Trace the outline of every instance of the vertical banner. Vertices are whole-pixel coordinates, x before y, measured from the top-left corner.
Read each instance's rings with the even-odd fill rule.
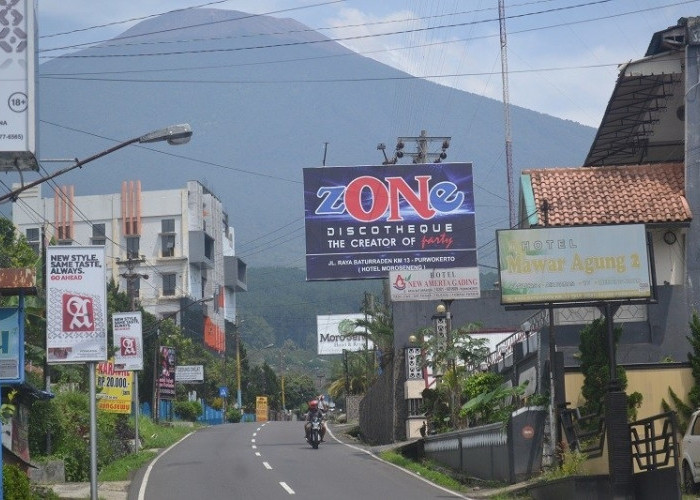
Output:
[[[140,311],[133,312],[115,313],[112,316],[113,337],[114,349],[115,349],[114,358],[115,367],[121,370],[127,370],[132,371],[139,370],[143,370],[143,352],[142,329],[142,315]]]
[[[256,422],[268,422],[268,398],[265,396],[256,396]]]
[[[36,159],[37,133],[36,119],[37,101],[36,81],[37,69],[37,48],[36,1],[28,0],[3,1],[0,11],[0,49],[0,109],[0,171],[18,170],[40,170]]]
[[[2,308],[0,311],[0,384],[22,383],[24,380],[24,352],[23,315],[20,314],[20,309],[14,308]]]
[[[110,413],[130,414],[132,403],[132,391],[133,375],[131,371],[117,370],[113,359],[106,362],[101,362],[96,365],[96,385],[98,393],[97,396],[97,409]]]
[[[159,399],[175,399],[175,384],[176,358],[175,349],[171,347],[161,346],[159,352],[159,370],[158,383]]]
[[[46,289],[47,330],[47,360],[50,364],[96,362],[107,360],[107,332],[105,258],[105,248],[101,246],[80,247],[70,246],[51,246],[46,249],[47,284]]]

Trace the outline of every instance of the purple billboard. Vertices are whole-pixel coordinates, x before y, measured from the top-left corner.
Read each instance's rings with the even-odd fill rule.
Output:
[[[477,266],[472,164],[468,163],[440,163],[434,164],[308,168],[303,169],[306,237],[306,258],[307,280],[330,280],[387,278],[390,271],[464,267]]]

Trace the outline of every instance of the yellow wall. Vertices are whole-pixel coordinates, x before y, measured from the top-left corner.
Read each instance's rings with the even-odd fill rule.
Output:
[[[661,404],[662,398],[673,407],[669,393],[670,387],[678,397],[687,403],[687,396],[693,385],[693,381],[690,367],[679,367],[673,364],[666,365],[657,365],[653,368],[631,367],[626,367],[627,383],[626,393],[640,392],[643,397],[641,406],[637,411],[637,419],[642,419],[654,416],[664,412]],[[584,405],[581,391],[584,376],[580,373],[568,372],[565,376],[565,400],[571,403],[569,407],[573,408]],[[608,470],[606,446],[601,457],[587,461],[584,467],[587,473],[594,474],[606,474]]]

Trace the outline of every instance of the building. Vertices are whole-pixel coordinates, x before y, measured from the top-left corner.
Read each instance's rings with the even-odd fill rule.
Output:
[[[104,245],[108,264],[107,275],[129,294],[134,306],[139,305],[158,318],[173,318],[183,329],[185,335],[200,341],[215,352],[222,353],[226,350],[225,321],[236,322],[236,293],[247,290],[246,264],[235,256],[234,231],[219,199],[199,182],[189,181],[183,189],[142,191],[140,181],[123,182],[121,192],[102,195],[76,196],[72,186],[63,186],[55,190],[54,198],[42,198],[39,186],[23,192],[13,207],[13,223],[38,253],[44,243],[54,240],[57,245]]]
[[[649,371],[687,369],[689,323],[694,312],[700,311],[700,288],[697,283],[700,266],[700,218],[693,216],[700,212],[700,109],[696,102],[700,87],[700,17],[680,18],[677,24],[653,34],[647,51],[642,58],[621,66],[616,84],[587,157],[581,167],[535,168],[523,170],[520,180],[519,219],[523,228],[589,226],[612,224],[644,224],[653,241],[653,261],[655,273],[655,303],[621,306],[614,318],[615,323],[623,325],[623,334],[617,349],[617,362],[625,367]],[[485,328],[539,333],[538,382],[546,384],[544,364],[548,357],[550,332],[568,374],[579,366],[577,355],[580,330],[602,314],[597,307],[571,307],[552,309],[551,323],[548,309],[516,309],[503,307],[498,290],[484,290],[480,300],[457,300],[450,306],[455,323],[480,322]],[[411,372],[409,337],[412,332],[430,326],[436,303],[398,302],[393,304],[396,352],[406,351],[406,373],[396,381],[395,405],[400,415],[408,415],[405,427],[394,425],[395,436],[417,436],[416,418],[411,421],[411,400],[418,398],[422,376]],[[661,397],[667,397],[667,383],[662,394],[651,392],[639,414],[640,418],[659,413]],[[502,353],[495,353],[499,372],[503,364],[512,366],[517,343],[513,343]],[[568,391],[564,396],[575,405],[579,394]],[[513,384],[523,382],[520,374]],[[654,385],[647,379],[646,388]]]

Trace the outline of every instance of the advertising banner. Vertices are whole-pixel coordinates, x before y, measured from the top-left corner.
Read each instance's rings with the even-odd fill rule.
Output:
[[[391,271],[389,279],[390,287],[390,297],[392,301],[426,301],[464,299],[478,299],[480,295],[480,282],[478,266],[468,268],[457,268],[441,270],[430,269],[411,271]]]
[[[112,317],[113,335],[113,340],[115,351],[114,358],[114,362],[117,368],[121,370],[143,370],[143,353],[142,330],[142,316],[140,311],[133,312],[114,313]]]
[[[268,422],[268,398],[265,396],[256,396],[256,422]]]
[[[476,266],[476,241],[472,165],[468,163],[443,163],[435,164],[308,168],[303,169],[306,237],[306,258],[307,280],[326,280],[386,278],[392,270],[412,270]]]
[[[80,247],[74,246],[49,246],[46,250],[46,266],[47,278],[46,293],[47,327],[47,362],[53,364],[107,361],[107,325],[106,302],[105,247],[101,246]]]
[[[0,171],[39,170],[38,163],[35,157],[37,142],[36,132],[37,88],[36,82],[37,56],[36,0],[15,0],[2,3],[3,7],[0,13],[3,29],[0,30],[0,66],[2,70],[0,74]]]
[[[175,373],[175,381],[182,383],[204,382],[204,369],[203,365],[183,365],[181,366],[176,366]]]
[[[158,383],[159,399],[175,399],[175,378],[176,362],[175,349],[171,347],[161,346],[159,350],[159,368]]]
[[[24,341],[23,318],[18,308],[0,308],[0,383],[5,384],[20,383],[24,381]]]
[[[365,318],[364,314],[342,314],[340,315],[317,315],[318,350],[319,355],[341,354],[345,351],[361,351],[366,348],[372,350],[374,347],[372,342],[357,334],[363,330],[355,325],[356,320]]]
[[[501,296],[501,303],[506,304],[559,302],[573,302],[593,300],[647,298],[651,297],[651,281],[645,225],[641,224],[631,225],[542,228],[497,231],[497,238]]]
[[[113,359],[108,361],[97,363],[96,368],[97,409],[111,413],[131,414],[132,394],[133,375],[132,371],[117,370]]]

